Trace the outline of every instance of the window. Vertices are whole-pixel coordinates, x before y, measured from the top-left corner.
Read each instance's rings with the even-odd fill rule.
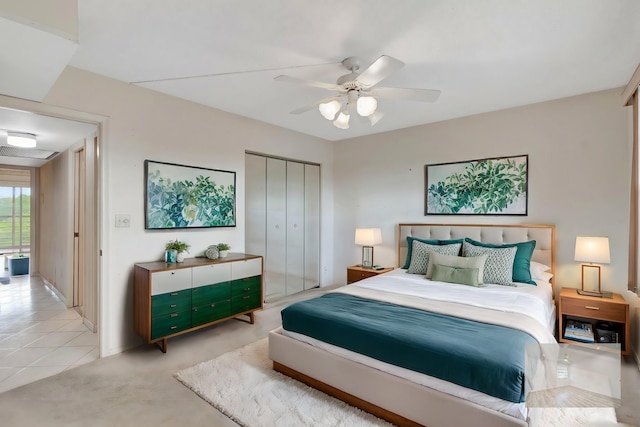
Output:
[[[0,186],[0,252],[6,253],[11,252],[28,252],[30,247],[31,217],[31,189],[28,187],[12,187]]]

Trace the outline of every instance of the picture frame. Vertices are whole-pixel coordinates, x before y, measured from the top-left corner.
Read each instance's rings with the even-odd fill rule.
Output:
[[[236,172],[148,160],[144,161],[145,191],[145,229],[150,230],[190,228],[236,227]]]
[[[528,155],[519,155],[506,157],[497,157],[466,161],[425,165],[425,215],[497,215],[526,216],[528,212]]]

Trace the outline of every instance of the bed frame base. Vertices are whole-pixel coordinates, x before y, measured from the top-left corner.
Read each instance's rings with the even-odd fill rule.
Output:
[[[274,361],[273,366],[274,370],[292,378],[338,399],[352,406],[356,407],[376,416],[393,424],[400,427],[421,427],[422,425],[371,403],[329,385],[299,372],[286,366]]]
[[[439,427],[462,426],[487,427],[527,427],[527,422],[476,404],[418,384],[350,360],[283,335],[280,328],[269,333],[269,357],[274,363],[274,369],[372,414],[398,425]]]

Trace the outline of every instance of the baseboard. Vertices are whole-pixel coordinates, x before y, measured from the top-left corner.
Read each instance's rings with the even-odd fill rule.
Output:
[[[48,288],[52,290],[61,301],[69,308],[72,308],[70,307],[69,307],[67,299],[55,286],[43,277],[40,276],[40,277]]]
[[[97,332],[97,328],[96,325],[85,317],[83,317],[83,323],[91,332],[95,333]]]

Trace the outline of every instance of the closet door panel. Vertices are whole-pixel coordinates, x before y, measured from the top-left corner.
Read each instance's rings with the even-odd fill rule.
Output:
[[[266,242],[266,157],[246,153],[245,160],[245,219],[246,225],[245,252],[251,254],[265,256]]]
[[[266,177],[266,255],[265,262],[266,300],[286,295],[286,229],[287,198],[286,181],[286,161],[278,159],[267,158],[266,163],[267,170]]]
[[[287,198],[286,209],[287,213],[286,258],[286,291],[288,295],[304,290],[304,269],[305,217],[305,207],[304,164],[290,161],[287,164]]]
[[[319,286],[319,281],[320,273],[319,269],[320,243],[320,166],[306,164],[304,167],[305,177],[304,196],[305,208],[304,257],[304,289],[309,289]]]

